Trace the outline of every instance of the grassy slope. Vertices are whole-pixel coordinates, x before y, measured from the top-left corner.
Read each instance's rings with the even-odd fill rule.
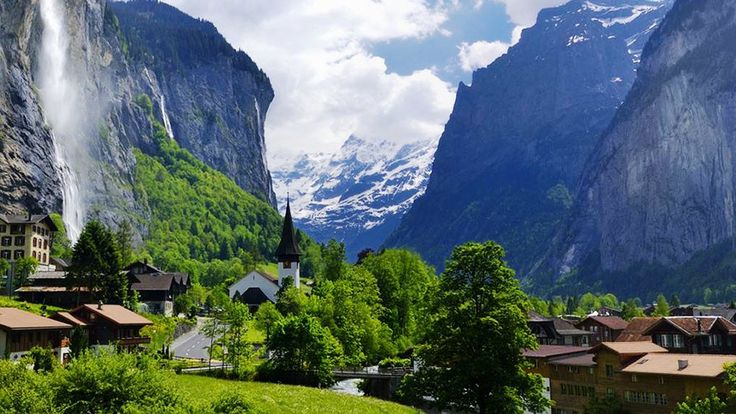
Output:
[[[11,299],[6,296],[0,296],[0,307],[16,308],[40,315],[42,313],[41,309],[42,305],[38,304],[33,304],[12,299]],[[46,311],[47,314],[55,313],[56,312],[64,310],[57,307],[51,306],[47,306]]]
[[[337,413],[341,414],[350,413],[383,413],[387,414],[400,413],[415,413],[420,412],[412,408],[393,403],[371,398],[342,395],[328,390],[266,383],[230,381],[194,375],[179,375],[174,378],[175,383],[185,397],[199,406],[211,404],[222,392],[236,390],[243,393],[253,404],[255,408],[264,413],[313,413],[324,414]]]

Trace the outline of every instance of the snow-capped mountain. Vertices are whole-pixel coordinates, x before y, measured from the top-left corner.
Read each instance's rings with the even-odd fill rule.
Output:
[[[403,215],[417,197],[424,193],[429,175],[437,141],[433,140],[402,144],[385,141],[376,143],[352,136],[342,146],[338,152],[333,154],[302,154],[290,160],[279,159],[272,171],[274,185],[280,206],[285,206],[288,191],[295,222],[300,227],[322,243],[334,238],[345,243],[349,261],[354,259],[358,252],[365,248],[378,248],[398,223]]]

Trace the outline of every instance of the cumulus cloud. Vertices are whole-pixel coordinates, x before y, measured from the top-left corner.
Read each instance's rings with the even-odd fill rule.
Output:
[[[469,72],[481,67],[485,67],[506,52],[510,46],[508,43],[497,41],[490,42],[484,41],[479,41],[471,43],[462,42],[458,48],[459,50],[458,55],[461,68],[465,71]]]
[[[439,137],[454,102],[454,88],[428,69],[402,76],[388,71],[384,59],[368,52],[372,43],[396,39],[421,38],[443,32],[442,26],[448,16],[443,2],[432,4],[422,0],[352,0],[348,2],[275,0],[261,1],[219,0],[215,2],[196,0],[165,0],[191,15],[212,21],[233,45],[246,51],[270,77],[276,94],[266,122],[266,137],[270,156],[277,153],[300,151],[313,152],[335,150],[351,133],[369,139],[385,139],[402,142]]]
[[[540,10],[546,8],[560,5],[566,2],[568,0],[493,0],[492,1],[505,5],[506,12],[512,22],[521,27],[528,27],[534,24],[537,16]]]

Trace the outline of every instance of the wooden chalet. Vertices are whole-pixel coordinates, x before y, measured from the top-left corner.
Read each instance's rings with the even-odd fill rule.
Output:
[[[15,361],[21,358],[35,346],[53,349],[61,362],[64,354],[69,352],[65,344],[72,328],[70,324],[47,318],[25,311],[13,308],[0,308],[0,358],[6,357]]]
[[[119,305],[105,304],[84,304],[68,312],[60,312],[52,316],[53,319],[63,322],[72,326],[81,327],[87,333],[89,346],[115,346],[122,349],[135,350],[141,345],[149,343],[151,338],[140,335],[143,327],[154,324],[151,321]]]
[[[140,303],[145,305],[150,313],[158,313],[172,316],[174,309],[174,300],[179,296],[187,292],[191,287],[191,282],[187,273],[177,273],[165,272],[151,265],[145,261],[131,264],[127,269],[131,291],[138,291]]]

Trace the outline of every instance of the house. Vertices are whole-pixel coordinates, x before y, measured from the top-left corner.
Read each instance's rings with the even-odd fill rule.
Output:
[[[255,312],[262,303],[269,301],[276,304],[279,287],[277,278],[258,270],[254,270],[238,281],[229,287],[229,296],[235,301],[240,301],[248,305],[252,312]]]
[[[653,342],[674,352],[696,354],[736,354],[736,342],[734,338],[736,334],[736,325],[720,316],[699,316],[693,317],[686,316],[682,317],[661,317],[642,333],[652,338]]]
[[[45,267],[49,265],[50,253],[50,247],[52,236],[58,229],[49,215],[18,215],[0,214],[0,257],[11,262],[24,257],[32,257],[38,260],[40,267]]]
[[[134,350],[141,345],[150,343],[150,338],[141,335],[140,331],[143,327],[154,324],[151,321],[119,305],[105,304],[84,304],[68,312],[60,312],[52,316],[52,318],[70,325],[84,329],[88,336],[88,342],[92,347],[107,346],[115,346],[123,349]]]
[[[591,345],[596,345],[602,342],[614,342],[621,332],[627,327],[628,323],[620,317],[614,316],[589,316],[576,324],[575,326],[579,329],[593,333]]]
[[[552,370],[556,360],[567,357],[573,357],[588,356],[588,348],[570,346],[548,345],[540,345],[538,349],[534,350],[526,350],[523,355],[528,360],[532,363],[532,367],[531,372],[538,374],[542,377],[545,394],[545,398],[551,398],[551,386],[550,379]],[[549,409],[544,414],[551,414],[553,410]]]
[[[145,306],[148,312],[164,314],[170,317],[174,311],[174,302],[177,297],[187,292],[191,287],[191,282],[187,273],[175,273],[165,272],[153,266],[149,265],[147,261],[133,263],[126,269],[131,291],[138,292],[139,296],[139,302]]]
[[[578,329],[571,323],[561,318],[547,318],[542,316],[535,312],[530,311],[528,317],[528,325],[540,345],[559,345],[582,346],[589,346],[591,342],[592,333]]]
[[[71,308],[76,306],[80,303],[91,302],[93,298],[87,287],[75,287],[71,288],[67,287],[66,272],[59,270],[52,271],[39,271],[29,277],[27,286],[23,286],[15,290],[15,294],[22,300],[31,303],[35,303],[42,304],[64,308]]]
[[[275,253],[278,263],[278,274],[277,278],[259,270],[255,270],[249,273],[229,287],[229,295],[232,300],[240,301],[248,305],[251,311],[255,312],[261,304],[267,301],[277,303],[277,293],[287,278],[292,280],[294,286],[300,289],[300,259],[301,253],[297,241],[290,208],[290,204],[288,200],[282,230],[281,239]]]
[[[728,307],[709,307],[693,305],[683,305],[678,307],[674,307],[670,309],[670,316],[720,316],[731,322],[736,322],[736,310]]]
[[[69,353],[69,349],[66,345],[66,340],[70,335],[71,325],[14,308],[0,308],[0,357],[6,357],[11,360],[17,361],[35,346],[53,349],[61,362],[65,354]]]

